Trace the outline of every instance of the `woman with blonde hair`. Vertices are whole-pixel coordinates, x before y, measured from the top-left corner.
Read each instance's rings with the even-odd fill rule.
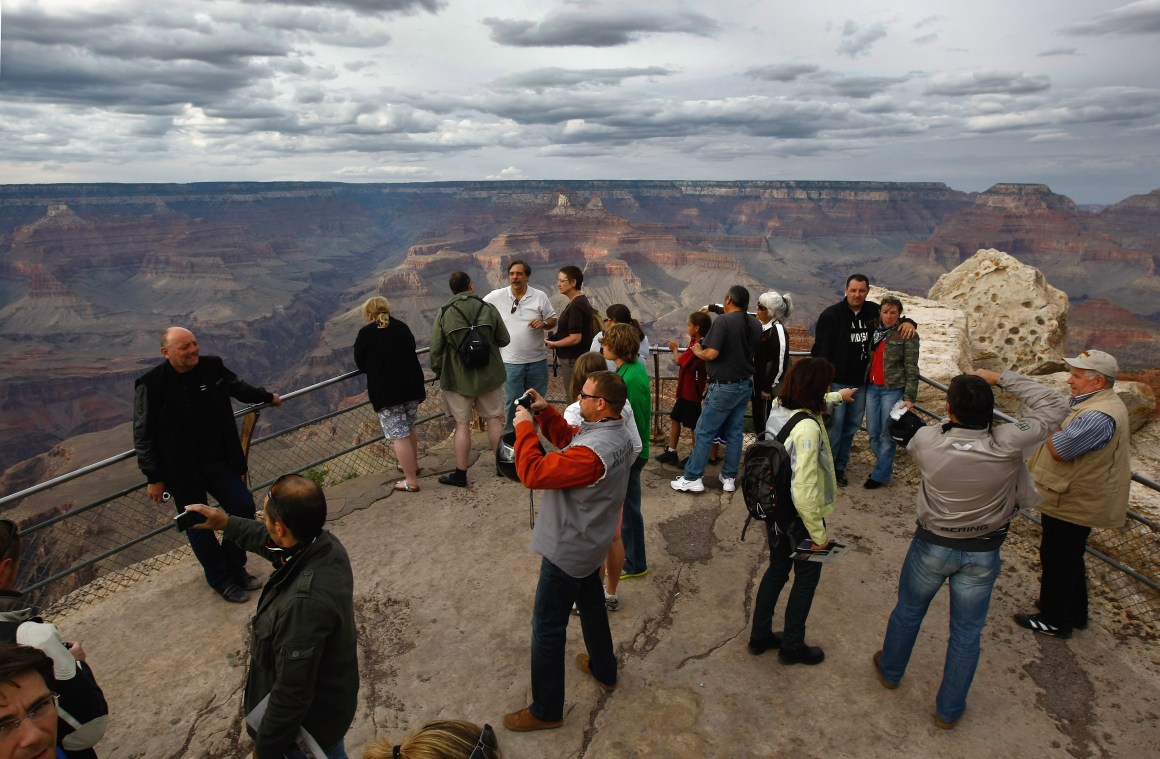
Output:
[[[401,743],[393,746],[388,741],[376,741],[368,745],[364,752],[363,759],[502,759],[503,755],[491,725],[485,724],[482,728],[474,723],[462,720],[439,720],[429,722]]]
[[[359,330],[354,346],[354,357],[357,368],[366,374],[368,397],[379,418],[385,439],[392,441],[397,459],[405,478],[395,483],[394,491],[418,492],[417,440],[415,426],[419,404],[426,399],[424,377],[416,352],[416,341],[408,325],[396,318],[392,318],[389,301],[381,296],[373,296],[362,305],[362,314],[368,324]]]

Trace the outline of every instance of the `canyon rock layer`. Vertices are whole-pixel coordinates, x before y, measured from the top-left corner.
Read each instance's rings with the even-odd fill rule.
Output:
[[[533,264],[532,284],[553,293],[553,271],[567,263],[584,267],[588,296],[599,306],[629,303],[656,344],[680,335],[688,310],[719,299],[727,285],[741,282],[755,293],[770,287],[793,292],[797,308],[791,326],[808,330],[820,309],[839,298],[846,274],[863,270],[877,283],[905,293],[924,293],[937,278],[981,249],[995,247],[1041,270],[1073,303],[1068,350],[1112,343],[1132,368],[1160,365],[1156,352],[1160,191],[1133,197],[1098,212],[1085,211],[1041,185],[997,185],[984,193],[963,193],[937,183],[644,181],[640,182],[510,182],[370,185],[299,183],[159,185],[0,185],[0,468],[40,452],[68,436],[108,428],[129,419],[132,378],[159,360],[158,333],[171,322],[188,325],[199,335],[205,353],[221,354],[246,379],[284,391],[348,370],[359,303],[372,293],[385,293],[423,342],[434,312],[445,301],[447,274],[460,268],[471,274],[480,292],[503,284],[507,261],[520,256]]]

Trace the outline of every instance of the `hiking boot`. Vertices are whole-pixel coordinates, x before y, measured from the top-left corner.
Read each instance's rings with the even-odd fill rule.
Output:
[[[562,725],[562,721],[549,721],[541,720],[531,713],[529,708],[525,707],[519,711],[507,714],[504,718],[504,726],[509,730],[517,732],[524,732],[537,730],[558,728]]]
[[[441,484],[465,488],[468,486],[466,472],[459,470],[454,470],[438,477],[438,482]]]
[[[690,492],[697,493],[704,492],[704,486],[701,479],[688,480],[683,475],[670,482],[672,488],[677,491],[684,492]]]
[[[837,484],[842,487],[846,487],[848,483],[844,469],[838,469],[834,471]]]
[[[874,478],[868,478],[865,482],[863,486],[866,489],[875,489],[880,488],[885,486],[886,484],[873,479]]]
[[[780,648],[778,657],[780,662],[785,665],[798,664],[814,665],[819,664],[824,660],[824,652],[819,646],[803,646],[795,649]]]
[[[719,476],[722,487],[725,492],[733,492],[736,490],[735,479],[736,478],[730,477]]]
[[[753,655],[761,655],[769,650],[779,649],[782,642],[782,634],[774,631],[769,638],[759,639],[750,637],[747,645],[748,651]]]
[[[872,659],[875,671],[882,686],[888,689],[897,689],[899,683],[888,681],[882,673],[879,662],[882,653],[881,649],[873,655]]]
[[[1021,613],[1014,614],[1014,621],[1021,627],[1049,636],[1063,639],[1070,638],[1072,634],[1072,629],[1060,627],[1049,623],[1044,620],[1041,614],[1030,615]]]
[[[592,673],[590,669],[590,656],[586,653],[577,654],[575,661],[578,668],[583,672],[588,675],[604,690],[610,692],[616,688],[616,683],[606,683],[596,678]]]
[[[678,458],[676,450],[666,448],[663,452],[656,456],[654,460],[659,463],[677,465],[678,463]]]

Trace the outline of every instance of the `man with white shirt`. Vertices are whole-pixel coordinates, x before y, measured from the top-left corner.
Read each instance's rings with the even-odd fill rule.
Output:
[[[509,287],[495,289],[482,299],[498,309],[510,336],[510,344],[499,348],[506,372],[506,381],[504,386],[505,404],[505,433],[513,431],[514,401],[529,388],[535,389],[542,396],[547,396],[548,380],[547,353],[543,331],[553,329],[557,322],[557,315],[545,292],[528,286],[531,268],[527,262],[516,259],[508,266]]]

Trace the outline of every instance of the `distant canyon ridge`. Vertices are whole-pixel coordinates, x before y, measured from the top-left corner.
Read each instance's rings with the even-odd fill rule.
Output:
[[[984,247],[1000,249],[1039,269],[1071,298],[1068,351],[1095,345],[1116,353],[1126,369],[1160,367],[1160,189],[1099,209],[1082,208],[1041,184],[999,184],[982,193],[962,193],[939,183],[761,181],[713,182],[658,181],[540,181],[413,184],[270,183],[2,185],[0,193],[0,470],[47,450],[67,437],[120,425],[131,417],[132,379],[159,360],[159,332],[170,323],[193,328],[205,353],[220,354],[243,378],[283,392],[353,369],[349,346],[362,322],[356,308],[371,294],[385,295],[423,343],[435,312],[448,296],[447,275],[458,269],[470,273],[480,294],[505,284],[507,262],[520,257],[533,266],[532,284],[554,296],[555,270],[572,263],[585,269],[584,289],[596,306],[627,303],[655,344],[680,336],[689,310],[719,299],[730,284],[792,292],[796,302],[791,324],[810,329],[822,308],[840,298],[845,276],[858,270],[888,288],[924,296],[935,279]]]

